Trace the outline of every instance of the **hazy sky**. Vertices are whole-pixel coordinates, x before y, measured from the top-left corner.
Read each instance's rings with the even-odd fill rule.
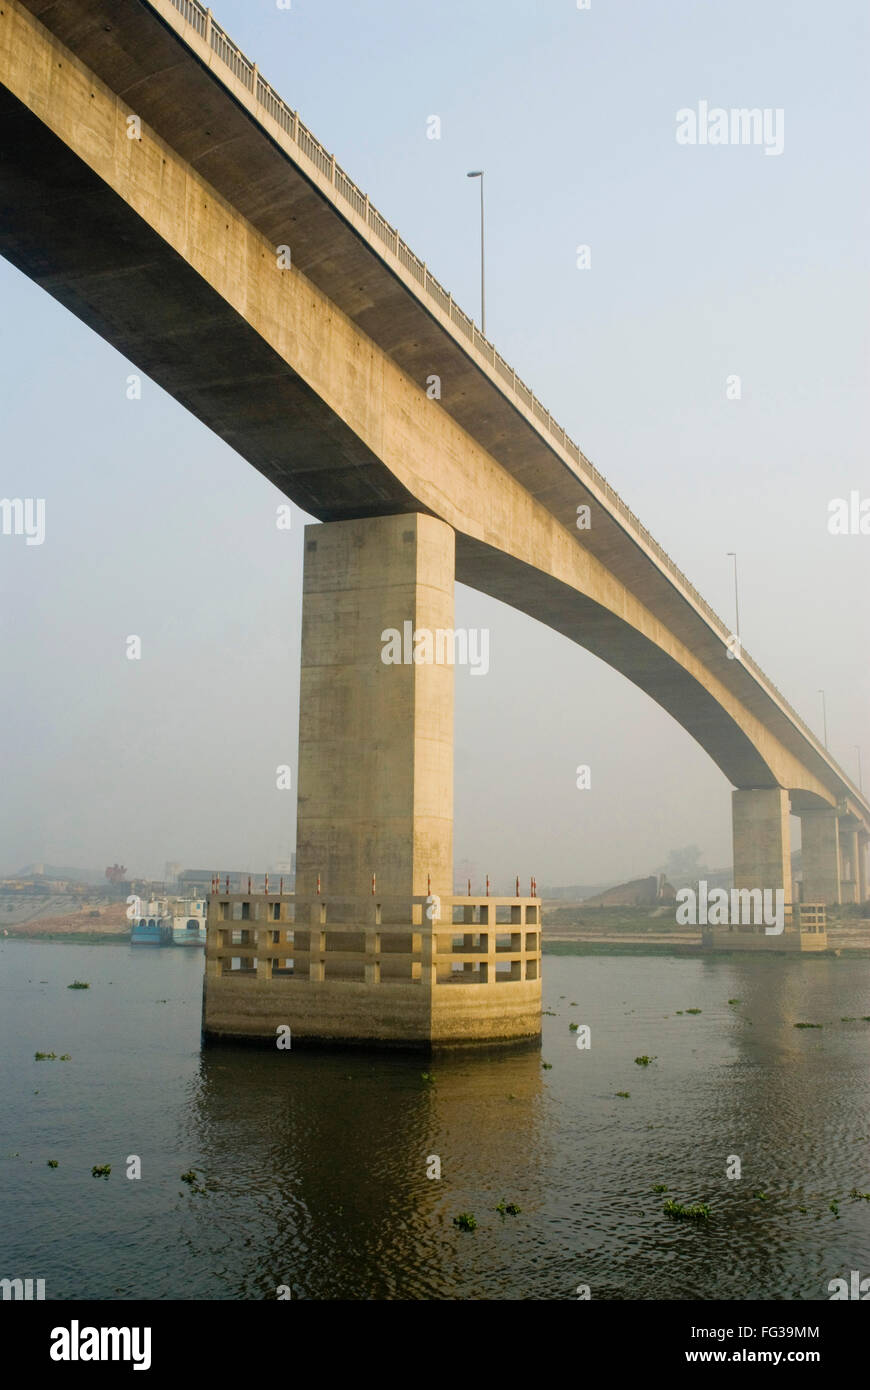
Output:
[[[287,12],[270,0],[214,0],[215,16],[469,313],[479,311],[478,187],[465,171],[487,171],[487,333],[721,615],[734,621],[730,550],[739,552],[741,625],[745,647],[818,733],[826,688],[830,749],[854,777],[859,743],[869,779],[868,537],[828,534],[828,500],[870,490],[867,474],[869,13],[864,0],[661,0],[596,0],[581,12],[573,0],[295,0]],[[125,399],[130,364],[4,261],[0,261],[1,496],[46,499],[45,544],[0,535],[1,870],[35,859],[100,867],[120,859],[133,873],[162,875],[164,861],[257,869],[287,855],[295,840],[295,793],[275,790],[275,765],[296,761],[303,514],[295,509],[290,533],[275,529],[276,489],[147,379],[140,402]],[[697,841],[710,865],[730,863],[730,785],[702,750],[646,696],[581,648],[476,592],[458,587],[456,625],[491,629],[491,674],[457,673],[455,854],[497,877],[535,872],[540,883],[600,882],[652,871],[675,846]],[[708,105],[783,109],[784,152],[768,156],[760,146],[678,145],[676,111]],[[126,635],[142,636],[142,661],[126,660]],[[576,790],[577,764],[591,765],[592,789]],[[728,374],[741,376],[742,400],[726,400]],[[591,269],[576,269],[577,245],[591,246]],[[431,114],[442,119],[441,141],[425,137]]]

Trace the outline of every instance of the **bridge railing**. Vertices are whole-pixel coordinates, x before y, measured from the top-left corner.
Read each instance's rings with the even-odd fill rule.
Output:
[[[473,347],[489,362],[508,387],[575,464],[593,480],[636,541],[640,540],[659,564],[693,602],[725,644],[733,636],[731,631],[643,524],[528,387],[431,274],[424,262],[403,242],[398,232],[376,209],[286,103],[260,75],[257,66],[247,58],[212,17],[211,12],[197,0],[170,0],[173,6],[207,43],[218,57],[247,88],[334,187],[337,195],[350,205],[448,317]],[[824,757],[822,747],[817,738],[753,658],[740,647],[739,659],[769,693],[773,694],[791,720]]]

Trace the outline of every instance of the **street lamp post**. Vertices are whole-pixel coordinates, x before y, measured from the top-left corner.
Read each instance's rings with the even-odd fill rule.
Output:
[[[481,278],[481,333],[485,338],[485,280],[484,225],[484,170],[468,171],[467,178],[480,178],[480,235],[481,247],[480,256]]]
[[[862,769],[861,750],[859,745],[854,745],[857,753],[858,768],[859,788],[863,793]]]
[[[825,692],[822,688],[817,692],[821,694],[822,700],[823,723],[824,735],[824,745],[827,750],[828,744],[827,724],[826,711],[826,701]]]

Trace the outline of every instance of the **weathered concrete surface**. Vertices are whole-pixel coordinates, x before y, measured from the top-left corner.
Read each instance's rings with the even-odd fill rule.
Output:
[[[459,963],[472,964],[486,976],[481,983],[466,984],[452,973],[454,933],[452,900],[445,899],[446,921],[436,924],[429,920],[420,901],[415,904],[416,923],[382,925],[376,899],[357,899],[356,918],[334,925],[330,899],[304,904],[255,895],[214,893],[209,899],[203,1003],[203,1032],[206,1039],[248,1041],[276,1047],[280,1028],[290,1026],[293,1043],[408,1047],[429,1050],[490,1044],[533,1044],[539,1041],[541,1026],[541,942],[540,903],[536,900],[473,900],[467,911],[479,917],[475,930],[486,939],[478,951],[458,950]],[[498,911],[522,920],[507,926],[496,924]],[[512,979],[497,979],[497,963],[509,965]],[[511,934],[506,950],[498,945],[501,934]],[[391,968],[404,968],[405,980]]]
[[[419,514],[330,523],[306,527],[302,614],[296,890],[297,901],[311,901],[320,875],[322,892],[329,897],[362,898],[369,893],[374,872],[379,897],[404,900],[430,892],[446,896],[453,888],[453,727],[454,667],[445,663],[385,664],[383,633],[412,622],[412,631],[454,630],[454,536],[451,528],[431,516]]]
[[[836,810],[825,810],[801,814],[801,828],[803,901],[827,904],[839,904],[841,900],[840,879],[839,822]]]
[[[788,793],[780,789],[737,789],[732,794],[733,872],[735,888],[784,890],[786,904],[792,901],[790,832],[790,806]]]
[[[458,341],[443,313],[421,302],[387,252],[377,252],[362,221],[337,208],[324,178],[258,112],[244,86],[218,71],[213,55],[177,37],[166,0],[27,0],[5,0],[0,21],[0,250],[195,413],[304,508],[322,520],[416,511],[436,515],[456,531],[457,578],[532,615],[596,653],[650,694],[691,733],[737,787],[790,789],[796,811],[847,801],[863,824],[870,824],[870,808],[765,679],[741,660],[728,660],[723,634],[657,559],[640,531],[613,512],[591,476],[568,459],[476,354]],[[574,520],[580,504],[592,505],[592,530],[578,533]],[[442,401],[427,400],[424,383],[433,372],[443,379]],[[275,253],[281,243],[292,246],[293,269],[279,271]],[[143,117],[143,139],[127,139],[127,116]]]
[[[839,838],[841,885],[841,901],[851,903],[859,901],[859,841],[857,824],[850,819],[841,821]]]

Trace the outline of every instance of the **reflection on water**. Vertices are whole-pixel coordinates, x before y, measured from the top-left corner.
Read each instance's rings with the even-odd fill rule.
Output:
[[[870,1202],[848,1197],[850,1190],[870,1191],[870,1022],[870,960],[545,956],[545,1027],[543,1051],[435,1058],[199,1047],[202,958],[183,951],[7,943],[0,946],[0,1125],[0,1276],[46,1277],[49,1298],[273,1298],[282,1284],[297,1298],[572,1298],[578,1285],[589,1284],[593,1298],[825,1299],[828,1281],[855,1269],[870,1275]],[[663,1196],[712,1204],[708,1223],[675,1222],[662,1214]],[[578,1051],[570,1021],[591,1026],[592,1047]],[[32,1060],[36,1049],[73,1054],[70,1062]],[[466,1233],[452,1223],[460,1212],[474,1213],[478,1227]],[[142,1159],[142,1180],[125,1178],[127,1157]],[[109,1182],[90,1177],[97,1163],[112,1163]],[[732,1155],[743,1165],[740,1181],[725,1177]],[[75,977],[92,981],[90,991],[66,991]],[[193,1167],[204,1192],[179,1181]],[[522,1209],[514,1216],[495,1211],[502,1199]],[[823,1023],[823,1029],[795,1029],[795,1022]]]

